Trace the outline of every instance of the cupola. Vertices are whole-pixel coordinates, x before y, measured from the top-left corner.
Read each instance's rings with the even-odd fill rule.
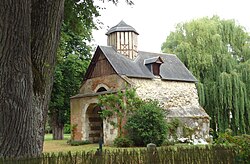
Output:
[[[109,29],[109,30],[106,34],[108,37],[107,42],[108,46],[112,46],[113,47],[120,53],[131,59],[133,59],[137,57],[138,52],[137,39],[138,33],[132,26],[128,25],[122,20],[122,21],[115,26]]]

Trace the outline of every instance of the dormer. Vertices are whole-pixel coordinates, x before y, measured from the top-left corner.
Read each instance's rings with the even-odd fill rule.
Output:
[[[159,56],[150,58],[144,60],[144,64],[149,70],[151,72],[156,76],[160,76],[160,67],[162,63],[164,63],[161,57]]]
[[[137,57],[138,53],[137,36],[139,35],[138,33],[132,26],[128,25],[123,21],[122,21],[115,26],[109,29],[109,30],[106,34],[108,37],[107,42],[108,46],[111,46],[117,50],[117,52],[118,52],[131,59],[135,59]]]

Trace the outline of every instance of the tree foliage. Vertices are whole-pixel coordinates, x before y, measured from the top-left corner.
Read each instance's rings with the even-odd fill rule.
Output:
[[[52,127],[53,137],[53,139],[63,139],[63,129],[65,124],[70,124],[70,97],[76,94],[78,91],[82,81],[83,76],[87,68],[89,61],[90,60],[81,60],[77,55],[71,54],[66,57],[59,60],[57,64],[54,76],[55,80],[54,81],[53,87],[50,104],[49,111],[49,121]]]
[[[221,20],[218,16],[214,16],[210,18],[207,17],[178,24],[175,31],[170,33],[166,40],[162,45],[162,51],[168,53],[172,53],[176,54],[192,73],[198,78],[199,82],[197,86],[198,90],[200,103],[205,109],[212,119],[211,124],[212,128],[216,131],[224,132],[226,128],[231,128],[234,134],[246,133],[250,133],[250,91],[250,81],[249,77],[250,71],[250,37],[243,27],[235,23],[235,20]]]
[[[149,143],[153,143],[157,145],[161,145],[166,138],[167,129],[167,125],[166,120],[165,118],[166,114],[163,109],[159,106],[158,102],[150,100],[142,103],[137,110],[136,109],[130,117],[129,117],[125,127],[128,131],[128,135],[129,137],[133,142],[136,146],[145,146]]]
[[[95,27],[94,17],[99,16],[98,8],[94,5],[92,1],[87,0],[79,2],[78,1],[66,0],[65,3],[65,7],[64,18],[61,30],[61,34],[59,47],[57,53],[57,64],[55,70],[53,87],[49,109],[49,121],[52,128],[53,139],[63,139],[63,134],[65,122],[69,124],[70,118],[70,97],[77,93],[79,89],[85,71],[86,71],[91,55],[91,46],[87,43],[91,41],[92,35],[92,31]]]
[[[250,135],[244,134],[236,136],[232,136],[232,131],[231,129],[227,129],[226,128],[225,133],[221,133],[218,138],[215,142],[217,144],[228,145],[232,144],[237,147],[234,148],[238,151],[238,157],[239,163],[249,163],[250,159]]]
[[[106,108],[102,110],[100,114],[103,119],[107,119],[108,122],[112,125],[118,128],[118,137],[120,137],[124,135],[124,133],[123,124],[127,116],[140,106],[141,102],[141,101],[136,95],[135,89],[131,88],[127,88],[127,89],[118,91],[116,94],[110,94],[102,95],[98,97],[98,105],[103,108],[103,107]],[[115,119],[115,122],[113,118],[117,119],[117,122]]]

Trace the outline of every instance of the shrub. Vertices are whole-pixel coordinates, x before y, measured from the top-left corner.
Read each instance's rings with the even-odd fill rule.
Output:
[[[173,140],[169,140],[168,139],[164,140],[164,142],[162,144],[162,146],[170,146],[175,145],[175,141]]]
[[[142,102],[140,98],[136,96],[136,90],[133,88],[127,88],[126,86],[126,89],[122,91],[123,90],[119,90],[116,94],[110,94],[100,95],[98,98],[98,106],[103,107],[105,107],[105,109],[100,111],[100,116],[113,126],[118,129],[118,135],[119,137],[124,135],[123,127],[124,118],[130,113],[137,108],[140,104]],[[115,121],[111,118],[113,118],[116,117],[118,121]]]
[[[167,122],[167,128],[169,135],[173,137],[174,140],[177,140],[177,129],[181,124],[180,120],[176,118],[172,119],[168,124]]]
[[[139,109],[135,110],[133,114],[129,117],[125,127],[127,129],[129,138],[132,140],[136,147],[137,146],[145,146],[149,143],[153,143],[157,145],[158,146],[162,144],[166,137],[167,128],[165,119],[165,115],[164,110],[160,107],[158,102],[156,101],[148,100],[139,107]]]
[[[125,137],[117,137],[116,139],[115,137],[114,144],[116,147],[128,147],[132,146],[132,142],[129,138]]]
[[[237,146],[237,151],[239,151],[238,156],[240,161],[243,162],[243,161],[245,162],[250,161],[250,135],[245,134],[238,136],[232,136],[232,130],[231,132],[229,128],[225,133],[220,134],[217,140],[216,139],[216,144],[224,144],[222,145],[235,144],[233,145]]]
[[[70,139],[70,140],[67,141],[68,144],[72,146],[76,146],[83,145],[90,144],[90,141],[87,140],[83,141],[75,141]]]

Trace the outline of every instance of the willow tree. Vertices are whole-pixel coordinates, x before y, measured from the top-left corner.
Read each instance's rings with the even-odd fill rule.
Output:
[[[199,82],[197,85],[200,103],[211,117],[211,127],[218,132],[224,132],[226,128],[231,128],[235,134],[244,133],[250,133],[249,127],[250,123],[250,69],[250,39],[249,35],[243,27],[239,25],[233,20],[226,20],[220,19],[217,15],[210,18],[206,17],[179,24],[176,27],[175,31],[170,33],[166,40],[162,45],[162,51],[168,53],[172,53],[176,54],[193,74],[198,78]]]

